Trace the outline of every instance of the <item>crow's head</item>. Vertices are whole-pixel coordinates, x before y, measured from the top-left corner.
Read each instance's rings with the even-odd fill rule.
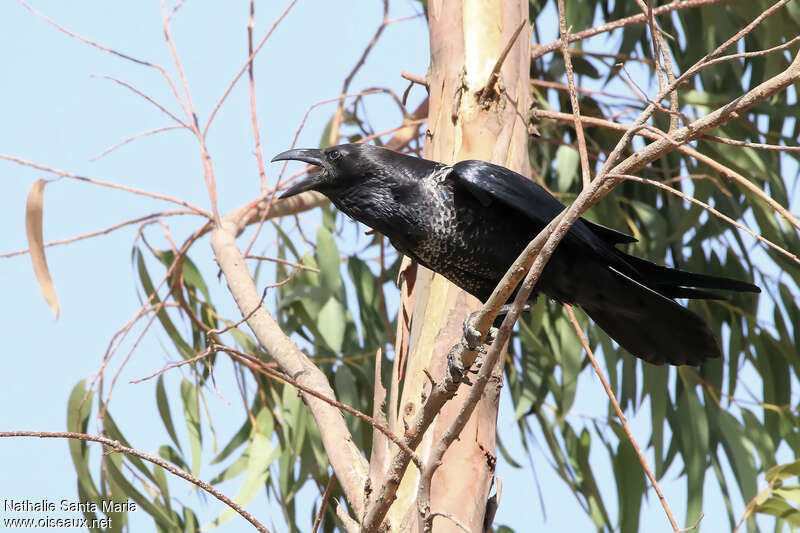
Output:
[[[388,150],[365,144],[344,144],[323,149],[296,149],[283,152],[274,157],[271,161],[296,160],[318,166],[323,170],[319,173],[311,175],[295,184],[281,195],[280,198],[287,198],[306,191],[314,190],[330,196],[356,185],[381,171],[382,158],[393,153]]]

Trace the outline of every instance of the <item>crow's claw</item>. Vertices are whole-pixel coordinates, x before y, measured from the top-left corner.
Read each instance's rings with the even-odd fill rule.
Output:
[[[460,355],[463,350],[462,344],[455,344],[447,354],[447,365],[448,371],[453,378],[454,382],[472,384],[466,376],[467,372],[460,360]]]
[[[481,343],[482,334],[475,326],[477,312],[473,312],[464,320],[463,329],[463,334],[466,347],[472,351],[477,351],[481,353],[485,353],[485,350],[482,345],[485,344],[491,344],[497,332],[496,328],[492,327],[485,337],[484,341]]]
[[[485,339],[484,342],[487,345],[491,345],[494,341],[499,333],[499,329],[497,327],[491,326],[488,331]]]

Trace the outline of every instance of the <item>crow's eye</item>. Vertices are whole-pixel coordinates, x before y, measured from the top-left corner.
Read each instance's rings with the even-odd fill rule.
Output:
[[[328,153],[328,159],[332,161],[335,161],[341,158],[341,154],[338,150],[334,150]]]

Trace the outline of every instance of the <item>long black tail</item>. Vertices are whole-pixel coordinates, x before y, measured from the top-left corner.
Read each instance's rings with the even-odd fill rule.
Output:
[[[665,267],[631,255],[618,251],[624,261],[633,267],[646,282],[649,287],[670,298],[724,299],[724,297],[701,289],[723,290],[737,292],[747,292],[760,293],[761,291],[759,287],[751,283],[723,277],[692,273],[673,268]]]
[[[750,283],[719,277],[691,273],[661,266],[620,252],[623,258],[636,272],[636,278],[611,267],[604,268],[602,273],[596,272],[598,293],[584,301],[577,302],[600,327],[629,352],[653,364],[698,365],[709,359],[721,356],[719,346],[711,331],[700,317],[674,301],[673,298],[719,299],[724,297],[707,290],[723,290],[739,292],[761,292],[758,287]]]

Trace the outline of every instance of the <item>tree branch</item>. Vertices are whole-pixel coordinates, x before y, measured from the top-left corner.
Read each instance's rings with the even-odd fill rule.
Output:
[[[599,365],[575,316],[571,306],[563,304],[576,333],[578,336],[596,373],[599,378],[621,424],[629,441],[633,447],[641,464],[643,469],[657,494],[660,502],[666,514],[674,533],[680,533],[681,531],[674,517],[666,499],[655,476],[649,466],[645,457],[631,431],[626,418],[602,370]]]
[[[586,39],[595,35],[612,31],[627,26],[634,24],[638,24],[647,22],[647,14],[638,14],[611,22],[570,35],[568,39],[570,43]],[[654,9],[653,14],[658,15],[681,9],[689,9],[712,4],[730,1],[728,0],[675,0],[672,2]],[[559,49],[562,41],[558,40],[546,45],[541,45],[532,47],[531,54],[531,59],[534,60],[548,53],[553,52]]]
[[[0,432],[0,438],[26,437],[53,438],[78,440],[102,443],[113,451],[136,457],[157,465],[175,475],[199,487],[230,507],[248,521],[259,531],[263,533],[269,533],[269,530],[242,507],[209,484],[189,474],[183,470],[160,458],[120,444],[120,442],[103,436],[71,432],[8,431]]]
[[[354,444],[341,412],[327,403],[305,392],[303,396],[319,428],[324,446],[332,466],[348,500],[358,516],[363,512],[364,505],[363,492],[368,477],[367,472],[368,466],[358,447]],[[329,398],[336,398],[323,372],[282,332],[278,324],[266,309],[260,307],[248,320],[248,324],[259,342],[285,373],[300,384]],[[260,295],[246,265],[246,260],[236,245],[235,238],[238,231],[237,219],[227,214],[211,232],[211,245],[217,262],[227,282],[230,291],[243,315],[256,308],[260,300]]]

